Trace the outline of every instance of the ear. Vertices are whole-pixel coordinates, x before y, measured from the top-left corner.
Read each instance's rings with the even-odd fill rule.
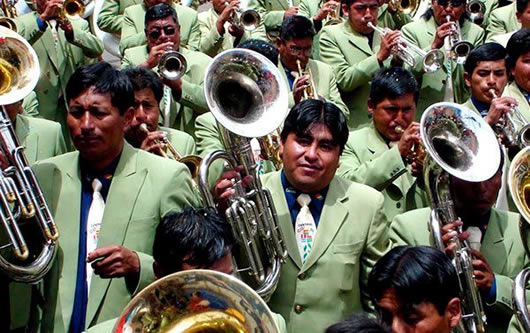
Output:
[[[132,122],[134,115],[135,110],[134,107],[129,107],[125,113],[124,116],[124,120],[125,124],[130,124]]]
[[[345,4],[341,4],[343,14],[345,15],[343,16],[348,16],[349,14],[349,9],[347,5]]]
[[[521,14],[520,13],[516,11],[516,17],[518,22],[521,23]]]
[[[278,152],[281,159],[283,158],[283,148],[284,150],[283,144],[283,140],[280,140],[279,148]]]
[[[446,307],[445,314],[449,328],[453,329],[457,327],[461,319],[461,303],[460,299],[455,297],[451,299],[448,303]]]
[[[376,107],[373,103],[371,99],[369,98],[367,103],[368,109],[368,113],[372,115],[373,116],[375,112],[376,108]]]
[[[465,72],[464,74],[464,78],[465,84],[468,88],[471,88],[471,75],[469,73]]]
[[[162,268],[158,262],[154,261],[153,264],[153,271],[155,278],[155,279],[159,279],[163,277],[165,275]]]

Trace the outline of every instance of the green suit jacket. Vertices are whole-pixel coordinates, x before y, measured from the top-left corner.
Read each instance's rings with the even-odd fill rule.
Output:
[[[476,112],[477,114],[481,114],[480,113],[471,100],[471,98],[469,98],[465,103],[461,104],[463,106],[468,108],[472,111]]]
[[[417,184],[416,179],[410,172],[410,167],[404,163],[397,146],[390,148],[373,125],[351,132],[340,160],[340,166],[337,173],[341,176],[352,181],[362,183],[372,187],[383,193],[385,199],[384,204],[384,210],[388,220],[391,221],[394,216],[414,209],[424,207],[428,205],[425,193]]]
[[[374,34],[371,48],[368,42],[368,38],[363,36],[352,29],[348,21],[344,21],[342,24],[323,27],[320,39],[320,56],[322,61],[328,64],[333,68],[341,96],[349,110],[348,126],[351,130],[368,125],[370,121],[369,115],[367,111],[367,102],[369,94],[371,78],[380,68],[376,55],[381,40],[379,34]]]
[[[197,206],[197,200],[187,168],[182,164],[133,148],[125,142],[108,194],[102,222],[98,247],[114,244],[121,245],[137,253],[140,260],[140,276],[137,286],[127,286],[124,278],[103,279],[96,275],[92,276],[86,318],[87,327],[118,316],[135,292],[141,289],[154,280],[152,268],[153,259],[151,255],[155,230],[162,216],[171,210],[180,210],[187,206]],[[81,183],[78,151],[36,163],[34,168],[55,220],[62,235],[59,241],[59,250],[51,270],[44,279],[44,301],[42,323],[42,332],[67,332],[69,327],[73,308],[78,258],[80,205],[81,201]]]
[[[487,37],[489,39],[496,35],[502,34],[519,30],[522,27],[516,16],[516,2],[513,2],[510,4],[496,9],[491,12],[488,26],[486,27]]]
[[[163,127],[159,127],[160,130],[167,133],[167,138],[181,156],[185,156],[192,155],[196,154],[196,146],[195,141],[192,136],[182,131],[177,130],[170,128]]]
[[[447,67],[450,61],[446,55],[445,64],[441,69],[434,73],[425,73],[420,69],[421,61],[417,61],[418,65],[415,69],[415,73],[420,79],[421,88],[417,105],[416,119],[419,120],[424,110],[429,106],[437,102],[443,101],[446,86],[447,74]],[[437,28],[437,24],[433,17],[426,21],[422,18],[406,25],[401,29],[404,36],[424,50],[430,50]],[[470,95],[464,82],[463,75],[464,71],[462,65],[457,65],[453,61],[453,87],[456,103],[464,103]],[[483,43],[484,37],[484,30],[479,26],[466,20],[461,26],[462,39],[468,41],[475,46]],[[445,53],[443,45],[441,49]]]
[[[304,264],[302,263],[296,241],[294,229],[281,181],[281,172],[274,172],[263,176],[263,185],[271,191],[274,204],[278,214],[280,226],[285,238],[288,251],[288,256],[281,268],[280,279],[276,290],[269,302],[271,310],[282,315],[287,322],[288,332],[323,332],[327,326],[343,319],[352,313],[368,308],[367,297],[364,291],[369,273],[374,264],[388,250],[387,225],[383,212],[383,196],[375,190],[367,186],[351,182],[338,176],[334,177],[329,186],[312,250]]]
[[[493,36],[488,35],[488,39],[487,42],[495,42],[501,45],[506,48],[508,42],[511,37],[515,32],[516,31],[512,31],[512,32],[505,33],[492,35]]]
[[[519,231],[519,215],[515,213],[499,210],[492,208],[487,230],[484,234],[480,251],[490,265],[495,274],[496,284],[496,302],[489,305],[483,300],[488,321],[487,332],[506,332],[512,314],[511,295],[513,280],[522,269],[528,266],[529,261],[525,254]],[[422,208],[395,217],[391,224],[390,233],[390,239],[392,246],[403,245],[433,245],[428,227],[428,222],[430,214],[430,208]]]
[[[145,24],[145,19],[146,7],[143,2],[126,8],[123,15],[123,21],[121,29],[120,51],[123,55],[126,50],[133,47],[146,45]],[[196,11],[190,8],[181,5],[175,2],[172,6],[177,13],[180,26],[181,43],[181,47],[186,47],[191,50],[198,51],[200,44],[200,31]]]
[[[134,5],[141,4],[144,2],[141,0],[104,0],[104,2],[98,17],[97,20],[97,24],[100,30],[110,33],[113,33],[119,35],[121,34],[122,25],[123,21],[123,14],[126,8],[133,6]]]
[[[261,20],[264,24],[267,32],[274,31],[278,31],[284,18],[284,12],[292,6],[297,6],[300,4],[300,0],[248,0],[248,8],[257,10],[260,14]]]
[[[518,103],[517,107],[526,120],[530,122],[530,104],[519,87],[514,80],[509,85],[505,87],[502,95],[503,97],[507,96],[516,99]]]
[[[170,94],[165,95],[160,104],[161,117],[160,118],[160,123],[165,125],[185,132],[193,136],[195,135],[195,120],[196,116],[209,111],[204,94],[203,81],[206,68],[210,62],[211,58],[202,53],[181,48],[180,52],[182,53],[187,62],[186,72],[182,78],[182,94],[181,99],[177,103]],[[139,46],[127,50],[122,60],[122,68],[129,66],[134,66],[139,65],[146,61],[148,57],[147,46]],[[166,120],[167,116],[165,114],[167,99],[170,99],[170,106],[169,119]]]

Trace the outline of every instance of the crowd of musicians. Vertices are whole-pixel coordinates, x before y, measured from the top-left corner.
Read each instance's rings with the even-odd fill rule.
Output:
[[[252,142],[260,180],[270,192],[287,252],[275,290],[266,300],[280,332],[449,332],[463,327],[462,286],[452,262],[456,237],[472,245],[472,272],[487,319],[486,332],[524,332],[513,313],[512,286],[515,278],[530,262],[519,233],[520,216],[508,188],[507,170],[519,148],[501,134],[490,150],[499,150],[501,158],[488,160],[497,171],[485,181],[471,181],[449,174],[449,190],[457,218],[441,227],[444,252],[436,248],[428,224],[432,212],[417,148],[421,141],[419,120],[426,109],[436,102],[455,102],[477,113],[499,134],[506,125],[507,115],[518,111],[530,124],[530,1],[478,0],[484,12],[477,20],[465,0],[430,0],[424,12],[412,17],[396,3],[370,0],[243,0],[179,3],[169,0],[105,0],[94,24],[120,45],[114,56],[85,18],[64,16],[64,0],[34,0],[28,13],[14,17],[16,32],[29,42],[39,58],[40,76],[34,91],[4,108],[36,177],[60,233],[58,249],[48,273],[32,285],[1,278],[2,332],[111,332],[127,303],[153,281],[175,272],[201,267],[234,275],[242,247],[226,219],[225,210],[239,191],[255,179],[219,160],[210,169],[209,189],[218,208],[206,207],[187,165],[165,157],[169,142],[182,158],[225,149],[217,120],[210,111],[205,92],[205,74],[214,57],[226,50],[238,48],[255,51],[277,66],[288,91],[288,112],[278,134],[280,163],[267,161]],[[160,58],[169,50],[177,50],[186,61],[181,78],[171,79],[158,73]],[[250,7],[260,16],[250,29],[237,14]],[[415,45],[425,52],[441,50],[443,57],[411,53],[412,63],[402,53]],[[469,50],[460,55],[453,43],[463,41]],[[232,91],[225,91],[237,103],[245,103]],[[2,169],[9,168],[9,160],[2,156]]]

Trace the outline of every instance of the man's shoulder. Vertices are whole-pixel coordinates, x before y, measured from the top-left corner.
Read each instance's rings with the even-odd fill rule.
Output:
[[[427,21],[425,19],[421,18],[420,19],[414,20],[404,25],[401,30],[406,30],[413,33],[421,33],[422,31],[416,29],[421,29],[425,27],[427,25]]]
[[[331,184],[335,184],[334,188],[341,188],[349,199],[351,199],[362,204],[366,203],[371,204],[379,200],[383,203],[383,195],[378,191],[371,187],[367,185],[352,181],[337,175],[335,175],[333,179]],[[333,188],[330,184],[330,190]]]
[[[25,24],[31,21],[32,21],[36,20],[37,16],[37,13],[33,11],[26,14],[22,15],[21,15],[15,18],[16,23],[17,22],[21,22]]]
[[[145,10],[146,12],[145,6],[142,4],[135,4],[124,9],[124,16],[128,16],[129,17],[134,16],[140,14],[144,14],[145,16]]]
[[[320,75],[321,72],[322,74],[322,71],[327,71],[331,74],[333,70],[332,66],[319,60],[309,59],[309,63],[310,65],[313,64],[318,70]]]
[[[212,59],[212,58],[205,54],[201,52],[191,50],[187,49],[182,49],[182,53],[188,62],[191,62],[192,65],[196,65],[203,66],[203,70],[205,71],[206,69],[206,65],[209,64]]]
[[[193,9],[182,5],[178,3],[175,3],[173,7],[177,13],[179,20],[185,18],[189,19],[190,18],[197,17],[197,11],[196,11]]]
[[[168,137],[170,141],[187,141],[192,140],[193,142],[193,137],[187,133],[186,132],[171,128],[165,127],[160,127],[160,129],[168,134]]]
[[[61,125],[57,122],[45,119],[32,117],[24,115],[19,115],[19,116],[22,120],[28,124],[29,128],[30,132],[31,131],[35,130],[39,132],[39,134],[43,132],[43,131],[57,133],[55,132],[61,131]]]
[[[148,55],[147,48],[144,44],[140,46],[132,47],[133,48],[128,48],[124,53],[124,58],[126,58],[130,60],[136,65],[140,64],[141,63],[147,59]]]
[[[396,224],[397,225],[407,225],[411,224],[420,223],[428,220],[430,215],[431,210],[430,206],[422,208],[411,210],[401,214],[396,215],[393,220],[392,225]]]
[[[212,9],[209,9],[209,10],[201,12],[198,13],[198,18],[199,22],[206,23],[212,17],[213,13],[212,14]]]
[[[185,165],[168,158],[164,158],[154,154],[141,150],[134,148],[136,152],[137,156],[137,166],[140,168],[144,168],[148,170],[151,177],[160,178],[172,178],[175,174],[179,174],[186,169]]]
[[[65,170],[65,166],[69,165],[79,158],[79,151],[71,152],[59,155],[38,161],[33,164],[32,168],[42,171],[56,169],[60,170],[61,172]]]
[[[492,11],[490,15],[497,18],[502,19],[500,18],[505,18],[511,14],[516,12],[516,9],[515,2],[511,3],[511,4],[497,8]]]

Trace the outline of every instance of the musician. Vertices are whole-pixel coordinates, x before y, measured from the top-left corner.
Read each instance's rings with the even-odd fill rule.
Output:
[[[263,23],[258,25],[253,31],[246,31],[242,25],[237,25],[232,23],[236,11],[240,5],[240,0],[233,0],[229,2],[225,0],[212,0],[212,7],[207,11],[199,13],[199,23],[201,34],[200,51],[212,57],[223,51],[236,47],[241,42],[250,39],[267,39]]]
[[[489,23],[486,28],[487,39],[490,40],[495,36],[519,30],[521,28],[521,24],[518,20],[517,15],[517,0],[502,7],[497,8],[491,11],[489,21]]]
[[[487,317],[487,332],[505,332],[512,314],[512,288],[513,280],[518,273],[529,264],[519,233],[518,227],[520,216],[515,213],[493,208],[501,185],[502,167],[502,162],[496,174],[486,181],[480,182],[468,182],[450,175],[450,189],[456,214],[462,220],[446,224],[442,229],[444,242],[455,236],[455,232],[451,231],[461,225],[464,231],[461,238],[473,242],[478,250],[472,250],[474,258],[473,265],[476,284],[481,294],[483,304]],[[433,245],[428,228],[428,223],[431,211],[428,207],[415,210],[396,216],[390,225],[390,240],[393,245]],[[472,232],[474,238],[469,238]]]
[[[450,333],[457,327],[462,316],[459,295],[459,283],[456,271],[450,259],[439,250],[424,246],[399,246],[391,250],[378,261],[370,274],[368,282],[368,291],[376,305],[376,309],[384,323],[391,326],[393,332],[400,333],[412,332],[423,333]]]
[[[459,21],[462,39],[469,42],[475,47],[484,41],[484,32],[481,27],[469,21],[465,12],[466,0],[432,0],[432,7],[425,12],[420,19],[404,26],[402,32],[404,36],[424,50],[439,49],[445,52],[444,42],[449,35],[455,31],[455,22]],[[464,83],[462,66],[453,61],[446,55],[444,65],[441,69],[433,73],[424,73],[419,67],[423,61],[417,60],[418,68],[414,68],[416,76],[421,77],[421,84],[416,117],[419,121],[424,110],[433,103],[443,101],[446,93],[453,96],[456,103],[462,103],[466,101],[469,95]],[[449,87],[447,67],[452,66],[452,91],[446,91]],[[448,15],[451,22],[446,21]]]
[[[344,320],[334,324],[327,328],[324,333],[353,333],[351,332],[360,333],[391,333],[392,331],[382,324],[379,319],[372,318],[367,315],[363,313],[357,313],[352,315]]]
[[[517,20],[520,24],[521,28],[530,28],[530,8],[528,0],[516,0],[516,14]],[[508,41],[513,34],[519,29],[505,33],[501,34],[497,34],[490,36],[488,34],[488,40],[493,41],[491,42],[496,42],[506,47]]]
[[[33,166],[62,236],[54,265],[44,279],[44,300],[41,326],[44,331],[58,331],[80,332],[98,323],[118,316],[133,294],[154,280],[151,255],[154,231],[163,215],[170,210],[181,210],[185,207],[198,205],[191,179],[185,166],[134,148],[124,141],[123,129],[126,122],[133,116],[134,94],[131,83],[126,75],[114,69],[108,63],[103,62],[79,68],[72,76],[66,90],[69,107],[67,122],[77,151],[39,162]]]
[[[320,56],[322,61],[333,67],[341,96],[349,110],[348,128],[351,130],[369,125],[370,120],[366,102],[369,94],[370,80],[389,58],[393,47],[397,44],[400,33],[396,31],[387,34],[383,37],[368,26],[368,21],[377,26],[379,4],[377,0],[345,0],[342,4],[343,13],[349,18],[339,25],[323,27],[320,39]]]
[[[168,0],[144,0],[144,3],[139,3],[126,8],[123,13],[123,19],[120,44],[120,50],[123,55],[127,49],[139,46],[145,46],[148,41],[145,32],[146,25],[145,18],[147,10],[157,4],[164,3],[172,7],[175,11],[179,19],[178,22],[180,26],[181,44],[190,50],[195,51],[199,51],[200,41],[200,30],[196,11],[192,9],[182,5],[178,1]]]
[[[158,155],[161,155],[165,148],[161,142],[165,137],[169,141],[181,156],[191,155],[195,154],[195,142],[191,136],[184,132],[169,128],[159,126],[159,104],[163,95],[163,85],[161,80],[156,73],[143,67],[129,67],[122,71],[128,76],[132,84],[135,96],[135,102],[134,115],[125,126],[124,135],[127,142],[136,148],[142,149]],[[148,135],[139,127],[143,124],[147,125]]]
[[[260,15],[261,24],[263,24],[270,41],[274,43],[277,36],[278,36],[280,27],[283,21],[284,20],[289,17],[298,14],[298,7],[300,3],[300,0],[248,0],[248,8],[257,10]]]
[[[58,20],[59,15],[63,4],[63,0],[36,0],[37,11],[20,16],[15,19],[17,26],[17,32],[28,41],[36,52],[39,59],[40,71],[40,78],[35,89],[39,105],[40,117],[58,122],[62,125],[63,135],[69,148],[71,144],[66,125],[67,104],[65,100],[65,89],[71,75],[78,67],[84,64],[86,58],[95,59],[103,53],[103,43],[90,32],[88,23],[84,20]]]
[[[195,119],[197,115],[209,111],[204,95],[203,86],[204,73],[211,58],[202,53],[186,49],[180,45],[180,28],[178,18],[174,9],[166,4],[162,3],[149,8],[146,13],[146,19],[145,34],[148,42],[147,46],[138,46],[127,50],[122,61],[122,67],[139,65],[157,71],[160,58],[168,47],[177,50],[186,58],[187,65],[184,76],[180,79],[170,81],[166,80],[162,81],[170,89],[165,89],[164,96],[160,108],[162,112],[162,117],[160,121],[165,127],[169,127],[184,131],[193,136],[195,131]]]
[[[413,122],[415,114],[418,95],[418,85],[411,72],[399,67],[392,67],[378,71],[372,80],[368,105],[368,109],[373,118],[373,122],[367,127],[350,132],[349,138],[342,156],[338,174],[350,180],[368,185],[382,192],[384,196],[384,210],[389,221],[397,214],[428,205],[425,193],[418,185],[415,177],[422,177],[422,171],[423,165],[417,161],[408,161],[412,156],[413,149],[420,142],[419,129],[419,123]],[[407,162],[412,162],[411,167]]]
[[[295,105],[287,117],[282,131],[280,152],[283,162],[283,170],[263,175],[262,182],[271,192],[288,251],[288,256],[281,268],[279,283],[269,302],[270,309],[279,313],[286,319],[289,332],[322,332],[331,324],[343,319],[353,312],[367,307],[363,293],[368,274],[376,260],[387,250],[386,223],[383,212],[383,195],[367,186],[351,182],[335,175],[341,153],[348,137],[348,130],[343,113],[332,103],[309,99]],[[216,184],[216,192],[221,204],[234,193],[231,187],[237,172],[227,171]]]

